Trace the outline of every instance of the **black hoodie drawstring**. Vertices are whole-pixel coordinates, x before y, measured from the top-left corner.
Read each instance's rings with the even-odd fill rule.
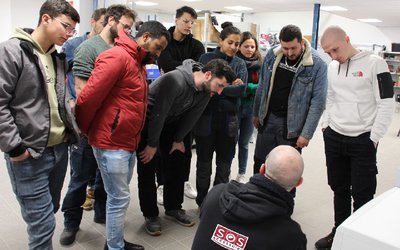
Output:
[[[345,74],[346,78],[348,75],[350,60],[352,59],[348,59],[348,62],[346,63],[348,63],[346,71],[346,76]],[[340,71],[340,65],[339,63],[338,72],[337,74],[339,75]]]

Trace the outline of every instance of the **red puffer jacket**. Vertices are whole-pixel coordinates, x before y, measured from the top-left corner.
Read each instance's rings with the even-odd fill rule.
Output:
[[[79,96],[76,108],[76,116],[77,122],[82,134],[87,135],[89,139],[89,144],[99,148],[116,150],[119,149],[131,151],[136,151],[140,138],[140,134],[144,124],[147,108],[148,85],[146,81],[146,71],[145,66],[142,62],[148,52],[131,39],[121,30],[116,41],[116,46],[100,54],[96,59],[95,66],[85,87]]]

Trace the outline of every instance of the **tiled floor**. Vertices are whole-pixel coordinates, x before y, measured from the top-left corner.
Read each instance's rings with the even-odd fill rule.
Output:
[[[313,245],[316,240],[330,231],[333,219],[332,194],[327,184],[325,161],[323,150],[323,143],[319,128],[309,147],[302,152],[305,161],[304,184],[298,188],[295,210],[293,216],[300,224],[308,239],[308,249],[314,249]],[[137,176],[134,175],[131,185],[132,197],[126,220],[125,231],[125,239],[144,245],[146,249],[182,250],[190,249],[196,227],[186,228],[163,218],[163,208],[160,207],[160,215],[162,219],[163,234],[158,237],[149,236],[143,229],[143,218],[138,207],[137,184]],[[1,156],[0,161],[0,249],[14,250],[27,248],[27,240],[26,227],[21,217],[18,204],[11,189],[3,157]],[[377,195],[393,187],[399,165],[398,155],[400,138],[396,137],[400,124],[400,114],[395,112],[392,124],[387,134],[380,142],[378,154],[378,162],[379,170]],[[102,249],[105,239],[105,227],[93,222],[93,212],[84,212],[84,218],[81,225],[81,229],[77,235],[77,241],[67,249]],[[57,225],[53,240],[55,249],[63,249],[58,242],[60,234],[63,228],[63,219],[62,212],[56,213]],[[192,216],[197,217],[197,207],[194,200],[185,198],[184,207]],[[236,177],[237,169],[237,160],[235,159],[232,168],[232,178]],[[195,184],[195,165],[193,163],[190,182]],[[67,178],[64,185],[63,194],[65,193],[69,178]],[[250,144],[250,155],[254,149],[254,144]],[[246,177],[250,177],[251,169],[250,167]],[[248,165],[251,166],[251,158]]]

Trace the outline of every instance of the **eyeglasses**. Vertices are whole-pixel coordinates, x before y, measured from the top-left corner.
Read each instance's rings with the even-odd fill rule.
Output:
[[[56,20],[63,26],[66,31],[68,35],[75,35],[77,31],[69,24],[66,23],[57,18],[53,18]]]
[[[124,23],[120,21],[119,22],[122,26],[125,31],[129,33],[131,33],[132,29],[132,26]]]

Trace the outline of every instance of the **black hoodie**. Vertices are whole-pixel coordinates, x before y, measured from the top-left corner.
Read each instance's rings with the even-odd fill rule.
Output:
[[[264,176],[257,174],[246,184],[242,184],[232,181],[230,183],[217,185],[209,192],[201,206],[201,219],[192,246],[192,250],[232,249],[239,250],[243,249],[256,250],[260,249],[271,250],[291,250],[306,249],[306,237],[301,230],[300,226],[290,217],[293,212],[294,202],[290,193]]]
[[[183,61],[187,59],[191,59],[195,61],[198,61],[201,55],[205,53],[204,45],[201,42],[194,38],[192,34],[187,34],[182,41],[178,41],[173,38],[173,33],[175,29],[175,26],[172,26],[169,30],[171,36],[171,40],[165,50],[161,54],[157,61],[160,68],[166,73],[173,70],[177,67],[182,64]]]
[[[165,124],[171,123],[180,119],[180,125],[176,130],[174,137],[175,142],[181,142],[186,135],[190,132],[203,112],[210,99],[210,93],[205,91],[196,89],[192,72],[201,70],[202,65],[190,59],[184,61],[182,65],[175,70],[163,75],[150,84],[149,90],[147,118],[148,131],[147,140],[149,146],[156,147],[158,146],[161,132]]]

